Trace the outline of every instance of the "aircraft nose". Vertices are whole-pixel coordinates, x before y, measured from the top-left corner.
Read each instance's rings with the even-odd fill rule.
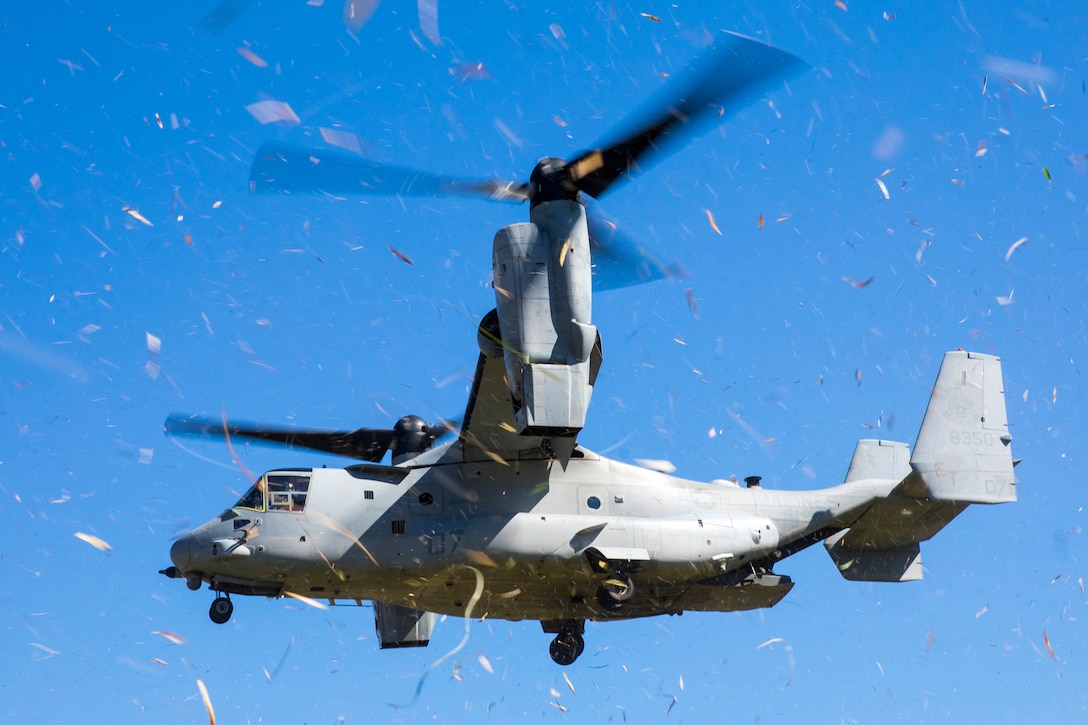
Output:
[[[179,537],[172,545],[170,551],[170,558],[177,569],[183,572],[187,571],[191,562],[191,548],[194,538],[192,534],[186,533]]]

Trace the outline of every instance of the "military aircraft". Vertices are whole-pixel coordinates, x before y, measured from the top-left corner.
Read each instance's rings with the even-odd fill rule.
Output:
[[[477,194],[501,201],[530,201],[529,222],[503,227],[493,239],[494,308],[478,326],[480,354],[467,406],[457,431],[407,415],[392,429],[362,428],[346,432],[299,430],[174,415],[164,424],[168,435],[226,436],[323,451],[362,461],[344,468],[284,468],[261,475],[236,503],[173,543],[166,575],[215,592],[209,617],[224,624],[234,611],[231,595],[294,596],[340,604],[372,602],[381,648],[426,646],[437,614],[538,621],[554,636],[548,652],[557,664],[571,665],[584,650],[584,623],[698,611],[733,611],[775,606],[792,588],[790,577],[774,572],[779,561],[821,541],[847,580],[895,582],[922,578],[920,545],[970,505],[1015,501],[1016,493],[999,358],[956,350],[945,355],[913,451],[903,442],[860,440],[842,484],[817,490],[768,490],[751,476],[744,487],[727,480],[697,482],[608,459],[577,444],[603,357],[601,335],[591,321],[596,258],[619,248],[620,265],[641,259],[626,240],[617,246],[588,197],[598,197],[661,149],[682,144],[738,103],[757,97],[769,82],[803,67],[795,57],[758,41],[727,33],[695,70],[678,79],[615,138],[567,161],[547,157],[536,165],[528,183],[464,181],[380,164],[339,152],[269,143],[254,161],[250,186],[258,190],[423,194]]]

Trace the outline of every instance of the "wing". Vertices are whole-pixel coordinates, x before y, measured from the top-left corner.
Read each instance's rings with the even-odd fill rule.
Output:
[[[519,436],[516,432],[510,393],[506,377],[505,363],[500,349],[495,355],[481,353],[460,434],[460,440],[465,462],[490,460],[505,462],[530,456],[536,451],[541,451],[543,438],[539,436]]]

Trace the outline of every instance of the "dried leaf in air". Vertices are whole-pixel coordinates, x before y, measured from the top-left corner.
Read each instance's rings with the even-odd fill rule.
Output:
[[[787,688],[791,683],[795,673],[795,661],[793,647],[781,637],[774,637],[762,643],[755,648],[757,650],[763,649],[775,644],[781,644],[785,648],[790,669],[790,675],[786,684]]]
[[[692,313],[694,319],[699,320],[699,314],[693,288],[689,288],[684,289],[685,296],[689,307]]]
[[[181,636],[169,631],[153,631],[152,634],[163,637],[163,638],[176,645],[183,645],[188,642]]]
[[[467,549],[462,549],[463,554],[477,565],[495,568],[498,568],[498,564],[490,557],[485,553],[477,550]]]
[[[255,66],[259,68],[264,68],[268,66],[268,63],[249,48],[243,46],[236,49],[239,55],[240,55]]]
[[[358,136],[352,133],[323,127],[319,127],[319,131],[323,140],[330,145],[345,149],[354,153],[359,154],[363,154],[363,142]]]
[[[102,551],[112,551],[112,547],[104,540],[96,536],[80,532],[76,532],[74,536],[79,539]]]
[[[60,654],[59,651],[37,642],[30,642],[29,645],[46,653],[49,657],[43,658],[46,659]]]
[[[1050,642],[1047,634],[1045,630],[1044,630],[1042,635],[1044,644],[1048,652],[1055,661],[1058,659],[1054,650]]]
[[[1017,249],[1028,241],[1028,237],[1024,236],[1026,237],[1022,237],[1012,244],[1008,249],[1005,256],[1005,260],[1007,263],[1016,249]]]
[[[147,218],[142,215],[139,211],[125,205],[122,210],[126,212],[131,216],[147,226],[155,226]]]
[[[705,211],[710,225],[714,232],[716,232],[719,236],[723,235],[716,223],[712,213],[708,208]]]
[[[210,725],[216,725],[216,719],[214,711],[207,689],[202,680],[197,679],[197,683],[209,720]]]
[[[490,674],[494,674],[494,670],[488,658],[483,652],[478,655],[478,660],[481,666]]]
[[[854,287],[858,289],[864,288],[870,284],[874,281],[875,277],[871,277],[867,279],[859,281],[852,278],[848,276],[843,276],[842,280],[850,284]]]
[[[1005,77],[1004,80],[1018,90],[1024,95],[1031,96],[1031,93],[1026,90],[1021,86],[1007,77]]]
[[[409,265],[414,267],[414,264],[410,258],[401,252],[393,246],[388,246],[389,250],[399,259]]]
[[[449,74],[460,82],[466,82],[472,80],[481,80],[492,79],[492,75],[483,62],[477,62],[473,63],[464,63],[449,69]]]
[[[417,7],[420,27],[424,35],[434,46],[442,46],[438,23],[438,11],[437,0],[419,0]]]
[[[342,16],[342,20],[345,26],[353,33],[358,33],[362,27],[370,18],[376,10],[381,0],[345,0]]]
[[[324,610],[328,610],[328,605],[323,602],[316,600],[312,598],[289,591],[282,592],[283,594],[288,597],[295,599],[307,605],[317,609]]]
[[[287,103],[273,100],[266,100],[244,106],[246,110],[259,122],[263,125],[279,122],[288,125],[297,125],[301,123],[299,118]]]
[[[641,467],[667,474],[676,471],[676,466],[667,460],[661,459],[635,459],[635,463]]]
[[[650,20],[654,22],[658,22],[658,23],[662,22],[660,17],[647,13],[643,12],[639,15]]]

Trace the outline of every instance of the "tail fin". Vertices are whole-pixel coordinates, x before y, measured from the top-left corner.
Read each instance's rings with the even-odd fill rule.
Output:
[[[921,480],[930,498],[942,501],[988,504],[1016,501],[1016,494],[1000,360],[996,356],[957,351],[946,353],[910,461],[912,469]]]
[[[1016,501],[1016,493],[1000,363],[996,356],[956,351],[945,355],[907,468],[902,462],[907,446],[883,441],[859,441],[847,478],[882,478],[900,481],[885,498],[877,499],[849,528],[824,541],[845,579],[868,581],[904,581],[922,578],[919,543],[929,539],[971,504],[989,504]]]

